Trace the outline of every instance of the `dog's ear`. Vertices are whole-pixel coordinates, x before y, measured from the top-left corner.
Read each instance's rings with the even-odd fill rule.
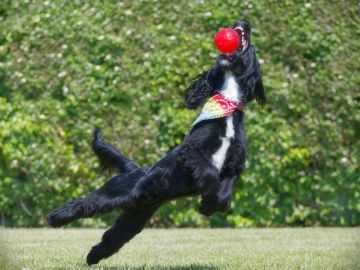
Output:
[[[210,69],[194,77],[190,83],[186,93],[186,104],[187,108],[191,109],[195,109],[202,106],[213,93],[214,93],[213,86],[211,78],[212,69]]]
[[[261,77],[256,81],[254,88],[254,96],[259,105],[261,105],[263,108],[266,102],[265,92],[264,90],[263,83]]]

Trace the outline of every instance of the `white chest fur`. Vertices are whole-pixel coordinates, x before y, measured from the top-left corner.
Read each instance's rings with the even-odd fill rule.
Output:
[[[221,142],[220,146],[212,156],[212,162],[215,167],[220,171],[225,161],[227,152],[229,147],[230,147],[231,141],[235,134],[234,130],[233,119],[232,115],[226,118],[226,131],[224,136],[220,138]],[[235,78],[232,73],[228,72],[225,75],[225,79],[224,84],[220,92],[224,97],[234,102],[239,102],[239,96],[238,85]]]
[[[212,156],[212,162],[215,167],[220,171],[225,161],[227,152],[231,142],[231,137],[233,139],[235,131],[234,133],[233,117],[229,115],[226,119],[226,131],[225,136],[220,138],[221,140],[221,144],[220,146],[217,150]]]
[[[224,85],[220,91],[221,95],[225,97],[227,99],[234,102],[238,103],[240,99],[239,98],[238,83],[237,85],[236,79],[232,73],[230,72],[226,72],[225,75]]]

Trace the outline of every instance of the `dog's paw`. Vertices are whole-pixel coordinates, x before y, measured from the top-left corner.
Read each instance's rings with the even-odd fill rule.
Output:
[[[47,223],[52,227],[56,228],[60,227],[69,223],[69,221],[65,218],[64,220],[64,217],[60,215],[59,211],[55,210],[47,216]]]
[[[87,264],[90,265],[97,264],[103,257],[102,253],[102,249],[101,245],[95,245],[88,254],[86,260]]]
[[[202,205],[200,205],[199,210],[199,212],[203,215],[207,217],[211,216],[215,211],[212,210]]]
[[[211,216],[212,214],[218,210],[215,200],[207,199],[203,199],[201,202],[199,209],[199,212],[203,215],[207,216]]]
[[[52,227],[60,227],[69,223],[80,217],[83,212],[82,201],[84,200],[79,199],[77,200],[69,201],[61,207],[56,209],[47,216],[47,220],[48,224]]]
[[[231,201],[229,200],[219,200],[215,198],[204,198],[201,202],[199,209],[199,212],[204,215],[206,216],[210,216],[216,212],[226,212],[230,207]]]
[[[95,257],[95,256],[90,253],[87,255],[86,261],[89,266],[95,264],[97,264],[100,260],[100,259]]]

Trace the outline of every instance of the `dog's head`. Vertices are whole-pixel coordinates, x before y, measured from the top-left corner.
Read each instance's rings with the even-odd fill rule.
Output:
[[[251,35],[251,30],[248,24],[244,21],[236,21],[232,27],[238,34],[240,38],[240,42],[238,47],[234,52],[230,53],[221,53],[218,58],[217,63],[218,65],[229,69],[233,68],[237,65],[239,60],[241,60],[241,56],[248,51],[248,50],[251,45],[250,39]]]
[[[235,52],[228,54],[221,53],[218,57],[216,63],[212,68],[197,76],[191,83],[188,89],[186,103],[188,108],[193,109],[202,106],[210,96],[220,89],[224,81],[224,76],[227,71],[232,72],[236,77],[239,87],[240,95],[242,98],[241,102],[246,104],[254,99],[262,106],[265,104],[265,96],[260,71],[260,67],[256,57],[255,49],[253,47],[251,43],[251,29],[247,22],[243,21],[236,21],[232,28],[238,33],[241,40],[239,46]]]

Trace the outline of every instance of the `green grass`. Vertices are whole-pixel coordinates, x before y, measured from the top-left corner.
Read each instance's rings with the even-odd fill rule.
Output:
[[[170,269],[174,270],[193,269],[337,269],[360,269],[360,228],[287,228],[284,229],[147,229],[135,238],[119,252],[91,269]],[[17,269],[28,268],[32,270],[45,269],[90,269],[85,263],[85,257],[90,248],[99,241],[103,230],[95,229],[0,229],[1,244],[0,249],[0,269]]]

